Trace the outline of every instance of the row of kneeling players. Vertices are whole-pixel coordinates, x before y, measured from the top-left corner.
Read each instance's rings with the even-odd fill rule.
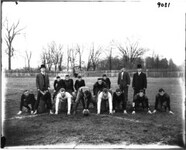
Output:
[[[79,103],[81,103],[83,108],[83,114],[87,116],[90,112],[89,111],[89,106],[92,102],[94,108],[97,108],[97,114],[101,114],[101,107],[102,101],[108,102],[109,108],[109,114],[112,114],[118,112],[116,111],[120,109],[120,106],[122,106],[122,110],[124,114],[127,114],[126,105],[127,107],[127,100],[125,99],[124,92],[119,89],[120,88],[117,89],[113,92],[107,88],[103,88],[103,90],[97,92],[96,96],[93,96],[93,95],[90,88],[86,86],[83,86],[78,89],[77,94],[72,94],[68,92],[63,88],[60,89],[57,94],[55,94],[53,103],[51,100],[51,95],[49,91],[47,90],[43,92],[41,90],[40,94],[41,93],[40,97],[46,103],[47,107],[50,111],[50,114],[59,114],[60,107],[60,103],[63,102],[67,102],[67,116],[71,114],[71,112],[76,115]],[[173,114],[170,107],[170,96],[164,91],[161,87],[155,97],[155,104],[153,112],[150,110],[148,98],[145,93],[144,90],[140,90],[137,94],[134,95],[132,105],[132,114],[135,114],[137,108],[141,107],[149,114],[156,113],[157,110],[162,110],[166,111],[168,109],[169,114]],[[23,110],[22,112],[23,107],[26,107],[29,112],[30,110],[31,114],[37,114],[37,109],[34,108],[38,108],[39,102],[35,100],[35,96],[27,90],[25,90],[21,97],[20,108],[20,112],[19,110],[18,115],[22,114]],[[54,107],[54,112],[53,109],[53,105]],[[72,106],[73,103],[73,108]]]

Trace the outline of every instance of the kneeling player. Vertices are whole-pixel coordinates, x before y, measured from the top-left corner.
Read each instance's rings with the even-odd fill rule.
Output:
[[[118,111],[120,108],[121,102],[122,104],[122,109],[124,114],[127,114],[126,107],[127,102],[125,98],[124,94],[119,88],[117,89],[116,90],[113,94],[113,112],[115,112],[117,108]]]
[[[140,90],[139,93],[137,93],[134,97],[132,105],[133,109],[132,114],[135,114],[135,111],[137,107],[141,104],[142,104],[143,109],[146,107],[148,111],[149,114],[153,114],[152,113],[150,110],[147,96],[145,96],[144,91],[145,90]]]
[[[77,108],[81,100],[83,107],[83,112],[87,111],[89,114],[89,104],[92,103],[93,103],[94,106],[96,106],[96,103],[93,99],[91,92],[89,88],[85,86],[81,87],[78,89],[78,91],[77,96],[75,101],[74,114],[76,114]]]
[[[108,100],[109,104],[109,113],[112,114],[113,112],[112,113],[113,109],[112,111],[113,107],[112,100],[112,96],[108,89],[104,88],[103,91],[98,94],[97,103],[97,114],[100,114],[101,108],[101,104],[102,100]]]
[[[56,97],[55,108],[55,114],[58,114],[59,112],[59,106],[60,102],[68,101],[67,102],[68,107],[67,114],[68,115],[70,115],[71,109],[72,99],[72,95],[68,92],[66,92],[64,88],[61,88],[59,92]]]
[[[27,90],[25,90],[21,97],[20,107],[20,111],[17,113],[18,115],[22,114],[22,110],[23,106],[27,108],[28,112],[29,111],[31,110],[31,114],[33,114],[34,109],[34,105],[36,101],[35,98],[34,94],[29,93],[29,91]],[[31,108],[30,109],[29,104],[31,104]]]
[[[154,113],[156,113],[157,109],[158,109],[162,110],[163,106],[166,112],[167,107],[168,109],[170,114],[173,114],[172,110],[171,112],[170,103],[170,96],[164,91],[165,90],[161,88],[156,96],[155,104],[155,108],[153,112]]]

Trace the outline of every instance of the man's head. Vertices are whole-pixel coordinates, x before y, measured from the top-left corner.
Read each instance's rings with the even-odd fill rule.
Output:
[[[24,93],[25,96],[28,96],[29,95],[29,91],[27,90],[25,90]]]
[[[159,89],[159,93],[162,97],[165,93],[165,92],[163,88],[161,88]]]
[[[102,92],[103,93],[103,97],[107,97],[108,93],[108,89],[106,88],[104,88]]]
[[[121,91],[119,88],[117,89],[116,90],[116,95],[119,96],[120,96],[122,92]]]
[[[107,75],[105,74],[103,74],[102,77],[105,81],[107,79]]]
[[[98,84],[100,84],[101,86],[102,82],[102,78],[98,78],[97,80]]]
[[[56,77],[57,81],[60,81],[60,76],[58,76]]]
[[[65,92],[66,92],[64,88],[61,88],[60,91],[62,97],[65,97]]]
[[[45,74],[46,70],[46,67],[43,63],[40,68],[41,73],[44,74]]]
[[[126,67],[124,66],[121,70],[121,72],[125,72],[126,71]]]
[[[70,78],[71,77],[67,74],[66,76],[65,74],[65,80],[69,80]]]
[[[82,76],[80,75],[78,75],[78,80],[81,81],[82,80]]]
[[[142,71],[142,67],[141,64],[138,64],[137,67],[137,72],[141,72]]]
[[[142,97],[144,96],[144,90],[140,90],[139,92],[139,96]]]

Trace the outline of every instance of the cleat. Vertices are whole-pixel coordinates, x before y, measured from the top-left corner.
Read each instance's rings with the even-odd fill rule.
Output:
[[[20,111],[16,114],[19,115],[23,114],[22,113],[22,111]]]

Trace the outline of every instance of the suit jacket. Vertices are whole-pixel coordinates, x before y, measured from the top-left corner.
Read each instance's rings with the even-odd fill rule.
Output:
[[[66,91],[70,93],[74,92],[74,84],[73,79],[68,79],[70,80],[64,80],[65,85],[66,89]]]
[[[36,80],[36,85],[37,89],[40,89],[42,91],[49,89],[47,88],[50,87],[49,77],[46,73],[45,76],[45,87],[44,84],[44,79],[42,74],[40,72],[38,75],[37,73]]]
[[[127,85],[130,85],[130,78],[129,73],[125,71],[124,73],[123,71],[123,76],[122,78],[122,73],[121,71],[118,75],[118,85],[122,86],[123,87],[127,87]]]
[[[147,81],[146,74],[142,72],[141,73],[139,76],[138,73],[136,73],[133,75],[133,79],[132,86],[135,90],[140,90],[146,88],[147,88]]]

